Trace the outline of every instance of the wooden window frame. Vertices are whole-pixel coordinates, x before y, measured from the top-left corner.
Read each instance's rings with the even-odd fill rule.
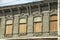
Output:
[[[19,35],[26,35],[27,33],[27,25],[28,27],[27,23],[28,24],[27,20],[28,22],[28,17],[22,17],[20,18],[20,15],[19,17],[19,21],[18,32]],[[26,19],[26,23],[21,23],[22,24],[26,24],[26,33],[20,33],[20,20],[21,19]]]
[[[5,31],[4,36],[7,37],[12,37],[13,33],[13,22],[14,24],[13,19],[8,19],[8,20],[6,20],[5,25]],[[6,25],[12,25],[12,33],[10,34],[6,34],[6,30],[7,26]],[[12,24],[6,24],[7,21],[8,21],[11,20],[12,20]]]
[[[57,22],[59,20],[51,20],[49,21],[49,25],[50,27],[50,22]],[[50,17],[53,16],[57,16],[57,14],[52,14],[54,15],[50,15]],[[55,32],[54,29],[53,32]],[[50,28],[48,29],[50,30]],[[57,27],[57,29],[58,29],[58,28]],[[50,32],[51,32],[52,31],[50,31]]]

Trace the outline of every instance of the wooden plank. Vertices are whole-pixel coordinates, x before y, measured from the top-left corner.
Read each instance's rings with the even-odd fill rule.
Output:
[[[41,32],[42,30],[42,23],[36,22],[38,23],[34,23],[34,32]]]
[[[50,22],[50,31],[58,31],[57,26],[57,21],[53,21],[55,22]]]
[[[12,25],[6,25],[6,34],[12,34]]]
[[[50,20],[58,20],[57,16],[50,16]]]
[[[22,33],[26,33],[26,24],[21,24],[20,22],[19,32]]]

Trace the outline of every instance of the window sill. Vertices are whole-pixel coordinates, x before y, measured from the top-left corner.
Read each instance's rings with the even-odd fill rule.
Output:
[[[5,37],[12,37],[12,34],[6,34]]]
[[[52,35],[57,36],[58,34],[58,32],[56,31],[54,32],[50,32],[49,35]]]
[[[27,35],[27,33],[26,33],[22,33],[17,35],[22,36]]]
[[[36,32],[32,35],[35,36],[40,36],[44,33],[40,32]]]

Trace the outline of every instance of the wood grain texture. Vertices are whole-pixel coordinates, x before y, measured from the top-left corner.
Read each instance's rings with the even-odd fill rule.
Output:
[[[58,17],[56,16],[50,16],[50,20],[58,20]]]
[[[38,22],[35,22],[34,25],[34,32],[41,32],[42,30],[42,23]]]
[[[6,25],[6,34],[12,34],[12,25]]]
[[[21,24],[20,22],[19,33],[26,33],[26,24]]]

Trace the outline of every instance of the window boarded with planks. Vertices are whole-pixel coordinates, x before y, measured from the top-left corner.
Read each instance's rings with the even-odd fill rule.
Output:
[[[51,16],[50,17],[50,32],[57,31],[58,30],[57,27],[57,15],[53,15]]]
[[[12,25],[6,25],[6,34],[12,34]]]
[[[50,15],[50,20],[57,20],[57,15],[52,15],[51,17]]]
[[[26,19],[24,18],[25,19],[20,19],[19,29],[19,33],[26,33],[26,32],[27,28],[26,30],[27,24],[26,23]]]
[[[12,20],[8,20],[7,22],[6,20],[6,33],[5,31],[6,35],[11,34],[12,34],[12,29],[13,25],[12,24]]]
[[[35,17],[34,20],[34,32],[42,32],[42,26],[41,17]]]

